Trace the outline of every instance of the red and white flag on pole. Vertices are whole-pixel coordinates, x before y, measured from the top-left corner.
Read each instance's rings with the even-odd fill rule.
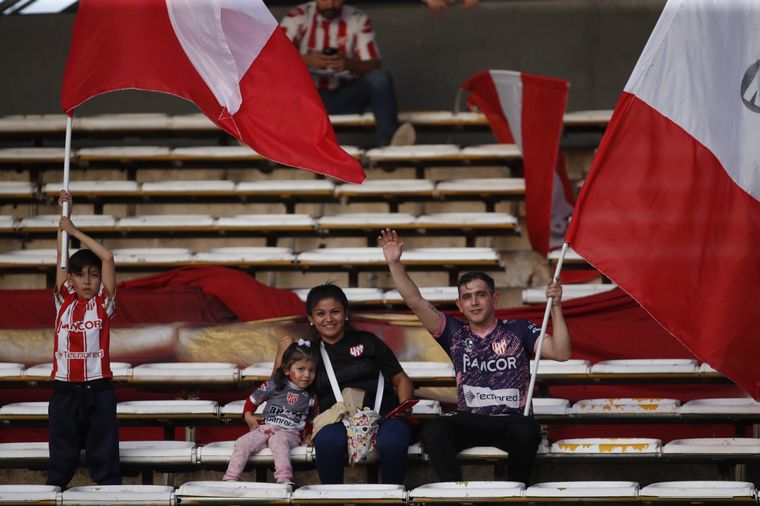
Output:
[[[322,102],[298,53],[261,0],[80,0],[62,90],[62,108],[68,113],[92,96],[116,90],[137,89],[168,93],[191,101],[215,124],[269,159],[287,165],[306,169],[355,183],[366,178],[360,164],[340,148]]]
[[[567,238],[572,248],[626,291],[662,325],[694,353],[760,400],[760,340],[758,336],[760,285],[760,36],[760,2],[753,0],[669,0],[622,94],[580,195]]]
[[[564,164],[559,155],[559,144],[568,92],[568,81],[512,71],[491,70],[477,73],[462,84],[460,88],[471,91],[468,102],[476,106],[485,114],[494,135],[500,143],[516,143],[522,152],[526,187],[526,219],[529,238],[533,249],[545,256],[551,250],[561,246],[566,232],[568,219],[572,212],[575,199],[566,174]]]

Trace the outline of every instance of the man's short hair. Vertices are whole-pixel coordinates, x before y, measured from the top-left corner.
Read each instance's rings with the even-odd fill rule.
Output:
[[[461,295],[461,287],[475,280],[481,280],[485,282],[489,289],[490,293],[495,293],[495,283],[492,277],[484,272],[480,271],[472,271],[462,275],[459,279],[457,284],[458,292]]]
[[[67,270],[75,274],[81,274],[86,267],[97,267],[98,269],[102,269],[102,261],[94,252],[88,249],[80,249],[69,258]]]

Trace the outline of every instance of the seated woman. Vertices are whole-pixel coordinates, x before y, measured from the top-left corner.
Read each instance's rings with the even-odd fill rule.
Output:
[[[413,384],[401,367],[398,360],[390,348],[374,334],[353,329],[348,324],[348,300],[342,289],[336,285],[326,284],[313,287],[308,294],[306,304],[309,321],[315,332],[315,337],[324,344],[341,391],[348,386],[365,391],[363,406],[372,408],[375,403],[379,372],[383,373],[385,383],[379,415],[383,416],[413,395]],[[377,441],[382,482],[388,484],[404,484],[408,448],[412,432],[407,422],[398,418],[381,418]],[[342,421],[324,426],[315,436],[313,442],[316,453],[316,466],[321,484],[339,484],[343,482],[345,461],[347,452],[347,431]],[[319,411],[324,412],[337,403],[323,361],[319,363],[314,389],[319,401]],[[281,349],[291,341],[286,337],[280,345]]]

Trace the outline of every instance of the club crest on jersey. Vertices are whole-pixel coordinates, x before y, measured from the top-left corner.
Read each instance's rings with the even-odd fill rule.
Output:
[[[469,353],[470,352],[472,352],[474,342],[473,344],[473,342],[472,338],[466,338],[465,343],[465,351]]]
[[[288,404],[293,405],[294,405],[298,402],[300,395],[297,393],[292,392],[288,392],[287,395],[287,400]]]
[[[358,345],[352,346],[349,350],[349,354],[354,357],[358,358],[364,355],[365,350],[364,345],[360,344]]]
[[[493,350],[495,354],[500,355],[505,355],[507,351],[507,345],[506,340],[502,339],[498,341],[496,341],[491,343],[492,350]]]

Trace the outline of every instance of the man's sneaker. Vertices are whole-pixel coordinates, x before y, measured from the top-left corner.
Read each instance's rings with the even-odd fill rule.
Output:
[[[391,146],[405,146],[414,145],[416,141],[416,132],[414,127],[410,122],[405,122],[399,126],[392,136],[390,143]]]

